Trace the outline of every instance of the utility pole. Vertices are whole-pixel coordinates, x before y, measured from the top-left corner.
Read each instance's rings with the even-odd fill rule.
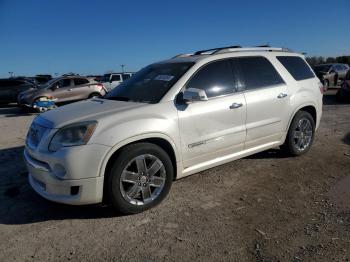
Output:
[[[10,71],[12,72],[7,72],[9,73],[11,78],[14,76],[14,72]]]
[[[124,70],[125,64],[121,64],[123,65],[120,65],[122,69],[122,73],[124,73]]]

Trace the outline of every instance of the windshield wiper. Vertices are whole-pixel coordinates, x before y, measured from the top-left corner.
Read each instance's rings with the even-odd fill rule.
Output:
[[[104,97],[104,99],[114,100],[119,101],[130,101],[130,98],[121,96],[116,96],[112,97]]]
[[[103,99],[106,99],[120,101],[133,102],[146,103],[151,103],[151,101],[144,100],[140,99],[132,99],[128,97],[120,96],[116,96],[112,97],[103,97]]]

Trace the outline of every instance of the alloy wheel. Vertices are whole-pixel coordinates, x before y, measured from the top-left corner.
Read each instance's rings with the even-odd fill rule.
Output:
[[[161,160],[155,156],[150,154],[144,154],[134,158],[127,164],[122,173],[120,179],[120,190],[124,199],[129,203],[135,205],[143,205],[148,204],[153,201],[159,196],[163,189],[165,185],[166,177],[166,172],[165,167]]]
[[[313,130],[312,125],[309,119],[304,117],[300,119],[293,133],[293,137],[294,143],[295,146],[298,151],[303,151],[308,147],[309,147],[312,141],[313,134]]]

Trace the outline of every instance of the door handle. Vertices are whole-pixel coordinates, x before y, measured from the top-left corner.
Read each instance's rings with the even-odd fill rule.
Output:
[[[241,103],[233,103],[232,106],[231,104],[229,108],[232,109],[236,109],[241,107],[244,105]]]
[[[276,97],[279,98],[283,98],[287,96],[287,94],[285,93],[281,93]]]

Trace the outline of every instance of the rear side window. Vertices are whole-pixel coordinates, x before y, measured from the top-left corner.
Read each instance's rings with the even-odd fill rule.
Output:
[[[112,75],[111,81],[121,81],[121,76],[119,75]]]
[[[294,56],[277,56],[277,58],[293,77],[295,80],[299,81],[307,79],[314,78],[314,75],[310,68],[302,58]]]
[[[186,86],[186,89],[190,88],[194,88],[201,89],[205,91],[208,98],[220,96],[229,94],[233,93],[234,89],[234,84],[233,75],[230,64],[228,60],[221,60],[223,61],[218,61],[210,63],[199,70],[189,82]]]
[[[90,82],[86,79],[82,78],[77,78],[75,79],[74,80],[74,84],[75,86],[87,84]]]
[[[239,64],[240,69],[244,82],[246,90],[256,89],[258,88],[262,88],[275,85],[283,84],[284,82],[279,74],[270,62],[266,58],[262,57],[242,57],[237,59]]]

